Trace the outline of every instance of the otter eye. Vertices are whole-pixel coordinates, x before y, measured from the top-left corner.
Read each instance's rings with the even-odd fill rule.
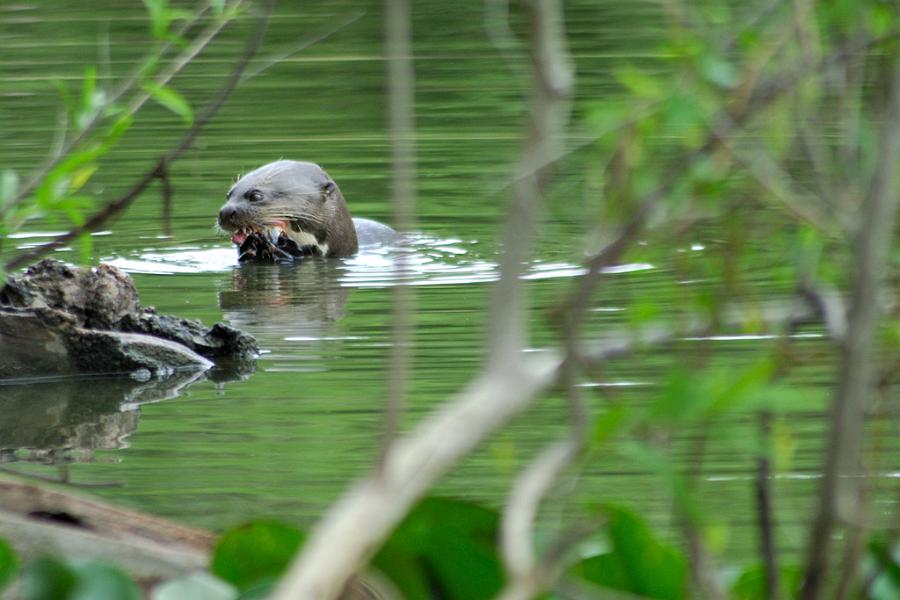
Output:
[[[333,182],[329,181],[323,184],[321,188],[324,196],[327,197],[331,195],[336,190],[336,186]]]
[[[256,202],[260,201],[264,199],[264,195],[261,191],[257,190],[250,190],[245,194],[245,198],[251,202]]]

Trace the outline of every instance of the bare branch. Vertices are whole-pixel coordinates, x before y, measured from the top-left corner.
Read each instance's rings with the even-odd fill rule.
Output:
[[[302,40],[292,45],[288,49],[260,59],[245,71],[241,80],[241,84],[257,76],[271,67],[280,63],[313,45],[330,37],[336,33],[350,26],[364,16],[366,11],[352,14],[320,33]]]
[[[774,532],[775,527],[771,493],[771,461],[767,451],[772,446],[771,433],[772,412],[767,410],[760,413],[759,418],[761,435],[766,453],[758,457],[755,484],[757,515],[757,520],[760,536],[760,551],[764,568],[766,583],[766,592],[765,597],[771,600],[777,600],[782,597],[780,586],[780,578]]]
[[[574,84],[562,30],[561,10],[557,0],[531,0],[528,4],[532,38],[531,51],[533,85],[527,137],[512,185],[512,200],[504,228],[503,249],[500,260],[500,278],[494,289],[489,316],[490,361],[488,368],[505,368],[504,363],[515,360],[524,344],[524,333],[522,323],[523,305],[526,299],[521,278],[531,246],[539,202],[547,182],[550,167],[561,150],[561,142],[569,112],[569,98]]]
[[[872,370],[873,339],[878,315],[878,292],[892,238],[899,195],[897,185],[896,166],[900,160],[900,63],[895,56],[892,77],[880,140],[879,159],[864,206],[856,241],[853,284],[851,289],[846,338],[841,346],[838,387],[832,404],[830,429],[818,511],[813,524],[801,596],[805,600],[819,598],[829,562],[829,551],[833,530],[838,522],[853,514],[860,497],[857,477],[860,467],[862,426],[866,399],[873,381]]]
[[[533,525],[541,501],[561,473],[578,453],[580,446],[576,441],[567,440],[558,442],[547,448],[526,469],[516,480],[508,495],[507,503],[502,516],[500,541],[501,551],[506,569],[511,580],[520,579],[529,579],[539,563],[533,548]]]
[[[414,225],[415,203],[415,125],[414,98],[415,80],[413,61],[411,12],[409,0],[385,0],[386,21],[385,42],[388,76],[388,118],[391,140],[394,227],[401,231],[411,231]],[[409,269],[407,252],[399,251],[395,258],[399,281],[392,289],[392,333],[391,362],[384,416],[384,434],[379,461],[379,470],[383,467],[392,443],[398,432],[407,389],[412,352],[412,320],[414,312],[413,288],[405,284]]]

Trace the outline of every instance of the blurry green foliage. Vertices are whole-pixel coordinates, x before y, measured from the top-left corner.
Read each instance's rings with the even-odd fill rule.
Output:
[[[497,540],[499,517],[497,512],[469,502],[439,498],[428,498],[419,503],[409,514],[374,558],[373,565],[386,575],[409,600],[427,600],[433,598],[442,598],[448,600],[473,600],[493,598],[501,589],[503,581],[503,570],[497,551]]]
[[[625,508],[607,505],[601,511],[608,521],[604,530],[608,538],[609,551],[584,559],[572,568],[569,574],[598,586],[615,589],[642,597],[664,600],[680,600],[688,597],[686,561],[679,551],[658,539],[646,522],[637,515]]]
[[[27,565],[22,576],[22,592],[24,600],[139,600],[142,596],[140,590],[128,575],[113,565],[92,561],[61,561],[50,558],[38,558]]]
[[[170,87],[161,86],[153,82],[145,82],[143,85],[144,89],[161,105],[181,117],[186,125],[192,125],[194,121],[194,117],[193,112],[188,102],[180,94]]]
[[[18,557],[11,547],[0,537],[0,591],[14,578],[19,566],[19,562]]]
[[[233,586],[209,574],[200,572],[191,574],[187,576],[168,581],[161,584],[153,590],[152,600],[236,600],[239,596],[237,589]]]
[[[263,597],[287,566],[303,542],[305,537],[298,529],[273,521],[256,521],[233,529],[222,535],[213,553],[211,564],[211,572],[218,577],[234,585],[242,594],[241,598]]]
[[[735,600],[764,600],[768,599],[767,580],[765,570],[762,565],[751,565],[739,575],[730,588],[731,597]],[[781,589],[786,593],[788,598],[796,598],[802,579],[802,569],[797,565],[788,565],[781,567],[779,574]]]

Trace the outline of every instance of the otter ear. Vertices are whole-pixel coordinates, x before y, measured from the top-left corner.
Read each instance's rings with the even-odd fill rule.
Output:
[[[321,188],[323,196],[323,199],[327,199],[331,197],[337,189],[336,184],[332,181],[328,181],[321,185]]]

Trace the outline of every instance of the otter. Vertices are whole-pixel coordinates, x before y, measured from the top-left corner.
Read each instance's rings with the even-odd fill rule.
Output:
[[[352,217],[340,189],[331,177],[316,163],[289,160],[280,160],[264,165],[242,177],[228,192],[218,215],[218,227],[232,235],[231,240],[239,247],[239,260],[278,261],[307,256],[344,257],[355,255],[360,247],[388,243],[395,239],[397,233],[388,226],[371,220]]]

